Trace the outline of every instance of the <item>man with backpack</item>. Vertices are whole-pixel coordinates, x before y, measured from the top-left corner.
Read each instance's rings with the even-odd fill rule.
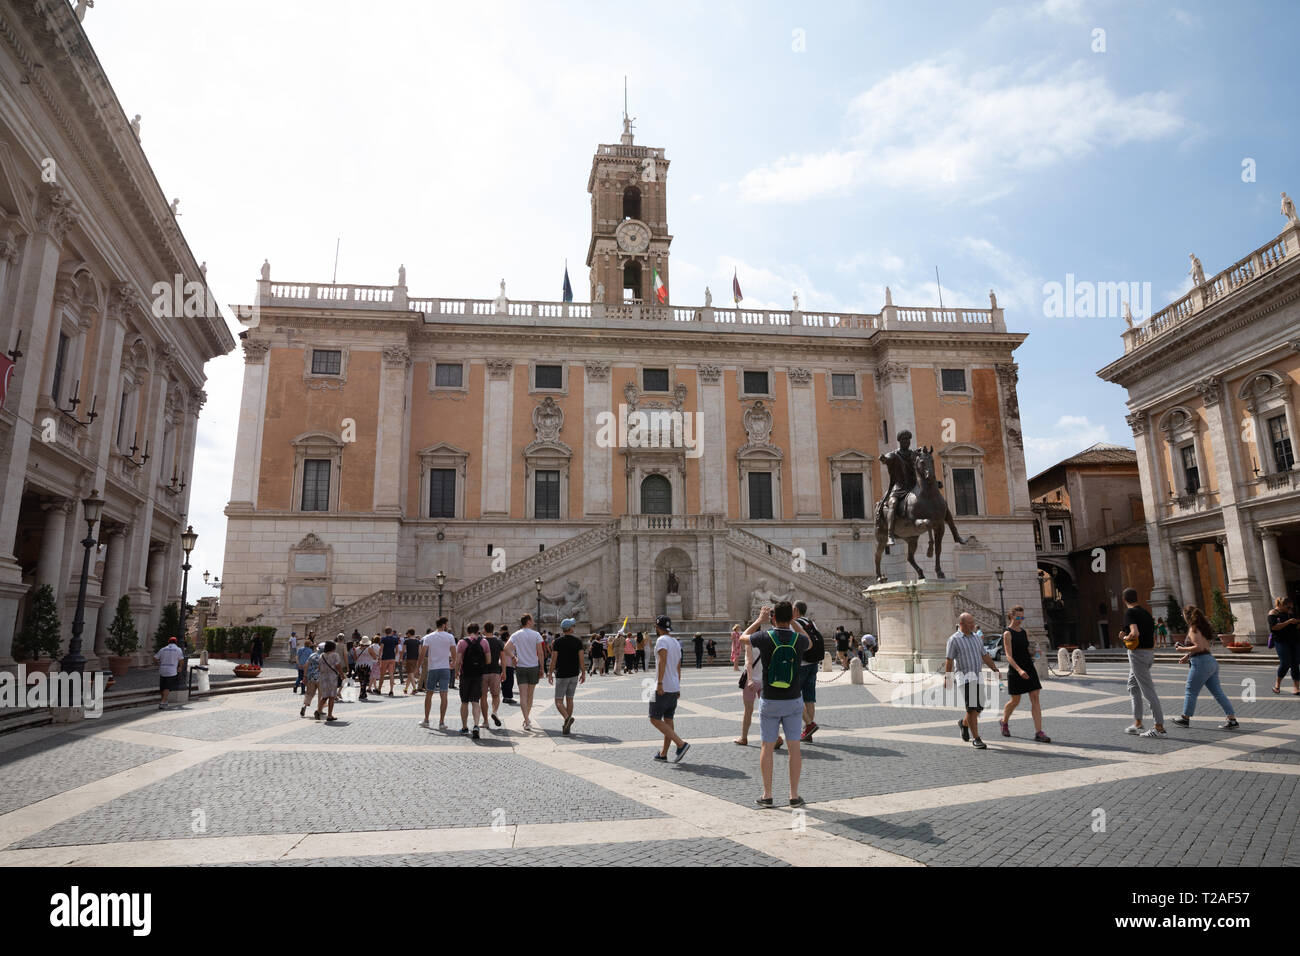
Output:
[[[491,703],[490,717],[498,728],[502,725],[498,713],[502,695],[502,662],[504,642],[495,632],[495,624],[488,622],[483,625],[484,635],[490,649],[490,658],[483,678],[482,709],[485,717],[484,726],[488,715],[489,699]]]
[[[471,738],[478,741],[480,720],[485,727],[488,720],[481,707],[483,676],[491,656],[490,644],[479,635],[479,625],[471,622],[466,629],[466,635],[457,645],[456,667],[461,703],[460,709],[462,722],[461,735],[468,734],[467,719],[472,708],[474,722]]]
[[[774,607],[763,605],[758,619],[741,635],[742,647],[752,646],[760,654],[763,670],[759,713],[762,744],[760,766],[763,782],[763,794],[754,801],[761,808],[773,807],[772,791],[774,752],[783,727],[789,743],[789,759],[790,807],[801,807],[806,805],[798,790],[801,770],[800,744],[795,739],[795,731],[800,728],[804,707],[800,682],[800,660],[812,647],[812,641],[799,623],[793,621],[794,609],[790,602],[782,601]]]
[[[825,655],[825,641],[809,615],[806,603],[798,600],[794,606],[798,616],[798,623],[811,641],[811,648],[803,655],[800,670],[800,684],[803,703],[803,712],[804,726],[800,738],[801,742],[811,742],[814,734],[819,728],[815,721],[815,709],[817,682],[817,675]]]

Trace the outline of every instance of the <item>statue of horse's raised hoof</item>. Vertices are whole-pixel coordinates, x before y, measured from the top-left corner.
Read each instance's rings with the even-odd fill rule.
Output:
[[[939,579],[943,579],[947,576],[940,570],[936,568],[936,574]]]

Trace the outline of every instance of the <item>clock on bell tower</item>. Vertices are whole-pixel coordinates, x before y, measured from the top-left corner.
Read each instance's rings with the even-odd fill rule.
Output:
[[[664,149],[634,145],[631,119],[624,112],[623,129],[619,144],[601,144],[593,157],[587,189],[591,196],[592,226],[587,258],[592,302],[598,301],[603,290],[603,302],[609,306],[629,303],[656,306],[653,275],[657,272],[665,288],[669,290],[669,247],[672,239],[667,230],[666,203],[666,181],[669,162],[664,157]]]

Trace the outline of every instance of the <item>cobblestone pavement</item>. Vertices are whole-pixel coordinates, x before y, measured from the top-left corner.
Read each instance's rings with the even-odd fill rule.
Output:
[[[520,707],[501,704],[503,726],[484,729],[479,741],[460,734],[459,694],[450,693],[446,729],[437,728],[438,698],[433,699],[433,728],[420,727],[424,695],[337,704],[335,723],[299,718],[302,698],[282,688],[210,700],[161,712],[126,711],[76,725],[30,729],[0,737],[0,864],[415,865],[854,865],[1162,865],[1235,866],[1300,864],[1296,817],[1287,810],[1300,795],[1300,697],[1270,695],[1271,667],[1235,666],[1226,685],[1242,727],[1224,732],[1218,707],[1204,692],[1192,728],[1170,727],[1164,741],[1126,735],[1131,716],[1124,664],[1096,664],[1086,677],[1049,680],[1040,697],[1050,744],[1036,743],[1027,697],[1011,719],[1012,738],[1002,738],[993,706],[980,717],[985,752],[961,741],[955,708],[934,691],[869,675],[864,687],[838,672],[819,675],[816,742],[803,746],[802,811],[787,808],[789,749],[775,756],[774,809],[759,809],[759,722],[755,714],[748,747],[740,747],[742,698],[730,669],[685,669],[676,727],[693,746],[682,763],[652,760],[663,740],[648,721],[644,675],[598,677],[580,686],[572,736],[562,736],[550,685],[538,686],[533,731],[523,731]],[[1161,664],[1154,670],[1167,721],[1180,712],[1185,667]]]

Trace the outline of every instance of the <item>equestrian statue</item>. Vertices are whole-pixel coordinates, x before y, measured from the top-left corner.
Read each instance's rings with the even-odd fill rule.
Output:
[[[946,500],[941,491],[942,483],[936,479],[932,447],[911,448],[912,434],[905,429],[897,434],[898,449],[881,456],[888,470],[890,484],[875,510],[875,526],[876,538],[875,568],[877,581],[883,582],[887,579],[881,572],[881,555],[896,543],[896,536],[905,539],[908,545],[907,560],[922,581],[926,578],[924,572],[914,559],[919,539],[928,532],[930,536],[926,557],[934,555],[936,576],[942,580],[945,576],[940,564],[945,524],[951,530],[954,541],[959,544],[963,543]]]

